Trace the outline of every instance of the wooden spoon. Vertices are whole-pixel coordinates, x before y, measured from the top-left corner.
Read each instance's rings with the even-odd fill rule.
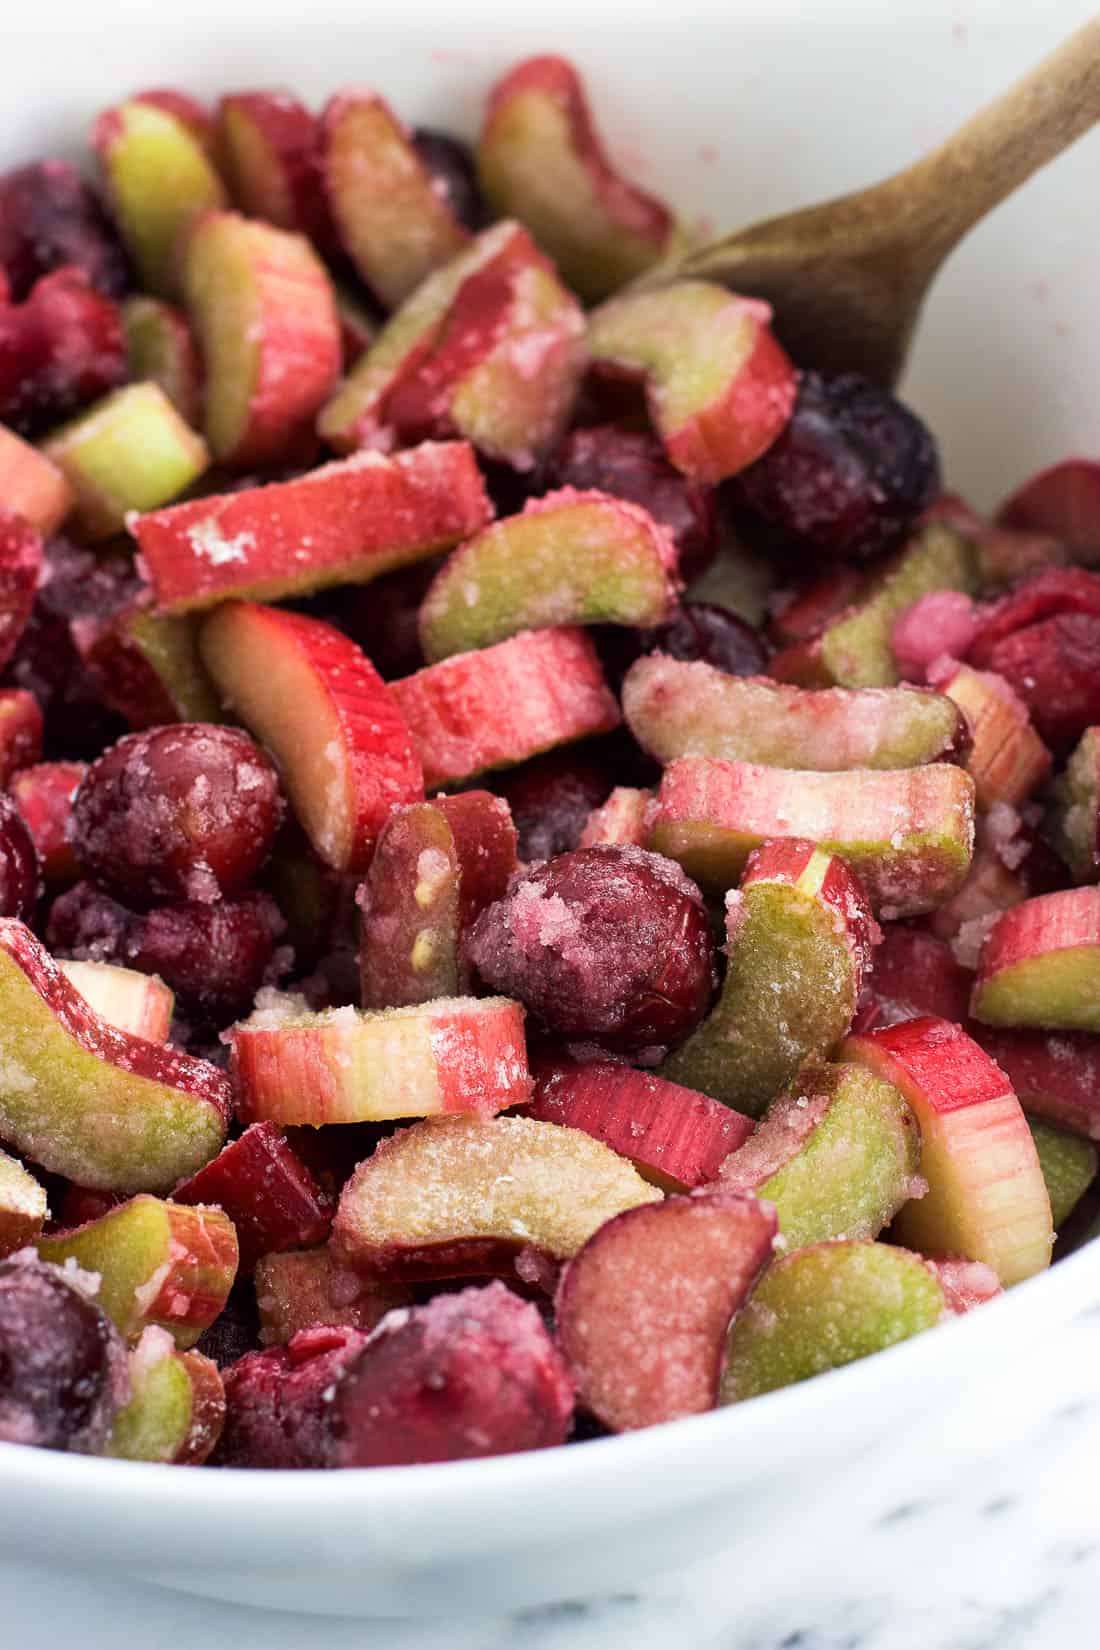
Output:
[[[855,370],[890,388],[901,374],[924,298],[941,264],[967,231],[1010,193],[1100,120],[1100,17],[1096,16],[1016,83],[973,116],[940,146],[910,167],[863,191],[758,223],[689,253],[674,266],[662,265],[643,284],[683,277],[704,277],[769,300],[775,310],[777,331],[798,364],[828,371]]]

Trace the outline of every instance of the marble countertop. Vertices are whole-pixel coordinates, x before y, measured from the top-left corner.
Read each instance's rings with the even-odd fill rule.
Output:
[[[988,1390],[967,1397],[987,1415],[991,1404],[1004,1407],[997,1423],[1004,1454],[962,1482],[950,1473],[951,1436],[944,1434],[942,1455],[911,1461],[909,1499],[885,1503],[868,1472],[845,1522],[807,1565],[801,1554],[797,1589],[786,1582],[783,1539],[770,1550],[772,1608],[749,1616],[739,1609],[737,1575],[730,1561],[721,1559],[640,1584],[636,1591],[586,1603],[568,1601],[503,1618],[419,1622],[346,1620],[264,1612],[201,1601],[147,1586],[0,1561],[0,1644],[13,1650],[1091,1650],[1100,1617],[1100,1311],[1081,1316],[1056,1360],[1044,1360],[1041,1348],[1021,1349],[1046,1397],[1039,1426],[1029,1403]]]

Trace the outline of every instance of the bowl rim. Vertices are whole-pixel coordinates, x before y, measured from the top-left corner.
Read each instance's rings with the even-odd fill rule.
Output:
[[[261,1487],[270,1487],[264,1512],[277,1517],[280,1506],[300,1529],[304,1518],[353,1509],[382,1514],[400,1509],[402,1520],[430,1508],[434,1519],[451,1511],[468,1520],[499,1509],[501,1493],[521,1478],[525,1497],[552,1499],[561,1490],[590,1492],[641,1472],[662,1474],[662,1488],[678,1500],[697,1500],[699,1485],[691,1482],[690,1463],[777,1462],[783,1452],[775,1446],[785,1435],[804,1450],[807,1420],[821,1432],[828,1417],[886,1390],[907,1407],[923,1373],[936,1364],[941,1378],[946,1357],[956,1348],[953,1365],[964,1380],[975,1349],[984,1343],[987,1355],[1008,1344],[1030,1345],[1046,1325],[1097,1309],[1100,1298],[1100,1242],[1090,1241],[1048,1269],[974,1310],[854,1363],[753,1399],[630,1432],[586,1441],[583,1448],[561,1446],[478,1459],[413,1465],[332,1469],[227,1468],[181,1472],[163,1464],[80,1457],[13,1443],[0,1443],[0,1488],[5,1492],[63,1489],[69,1497],[95,1497],[98,1516],[110,1517],[112,1505],[133,1505],[135,1489],[140,1488],[142,1513],[201,1514],[206,1535],[232,1533],[244,1511],[253,1512]]]

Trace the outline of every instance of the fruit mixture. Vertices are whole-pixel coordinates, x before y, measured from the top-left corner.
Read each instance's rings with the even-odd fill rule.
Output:
[[[491,89],[477,146],[408,127],[375,91],[343,91],[318,116],[283,91],[233,92],[211,110],[179,90],[142,91],[97,118],[92,183],[65,160],[34,160],[0,179],[0,1441],[137,1461],[295,1468],[422,1463],[548,1447],[730,1405],[851,1362],[980,1306],[1092,1233],[1100,1135],[1100,462],[1066,461],[1025,484],[990,521],[943,488],[934,440],[916,415],[875,383],[790,360],[766,304],[700,280],[643,280],[686,236],[669,209],[613,169],[572,65],[546,56],[519,63]]]

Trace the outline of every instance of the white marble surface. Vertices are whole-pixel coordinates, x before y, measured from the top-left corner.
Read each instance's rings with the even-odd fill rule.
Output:
[[[845,1521],[815,1555],[799,1554],[797,1583],[792,1582],[791,1546],[799,1541],[798,1527],[772,1533],[751,1560],[771,1570],[773,1607],[747,1617],[739,1608],[736,1567],[721,1559],[675,1575],[640,1581],[636,1591],[603,1600],[550,1606],[506,1618],[413,1622],[323,1619],[211,1604],[144,1586],[0,1561],[0,1646],[12,1650],[1092,1650],[1100,1631],[1100,1312],[1080,1318],[1055,1361],[1039,1347],[1024,1349],[1001,1389],[970,1393],[971,1415],[997,1409],[1001,1452],[961,1480],[951,1470],[952,1438],[944,1435],[942,1453],[912,1459],[908,1499],[884,1501],[867,1469],[856,1497],[847,1496]],[[1047,1399],[1039,1425],[1028,1412],[1025,1395],[1039,1381]]]

